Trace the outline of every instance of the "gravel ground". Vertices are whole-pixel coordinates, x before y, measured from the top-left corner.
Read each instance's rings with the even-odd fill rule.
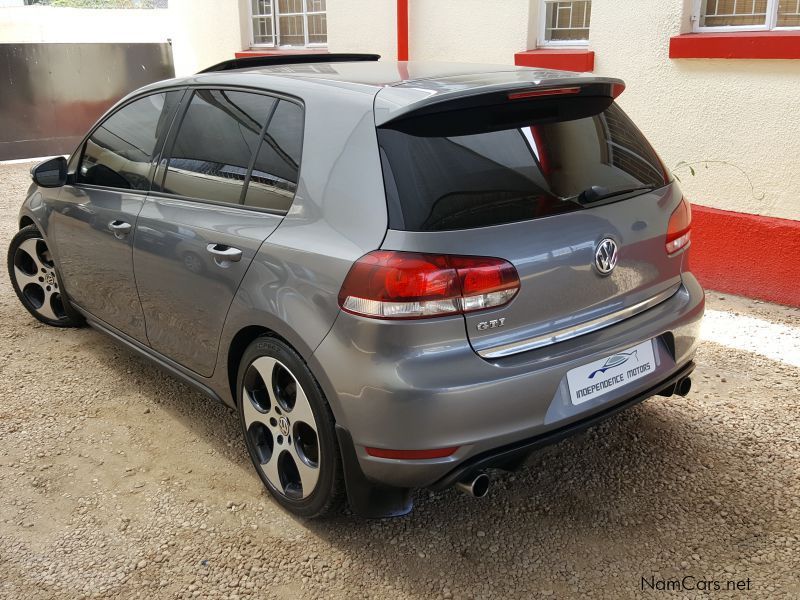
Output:
[[[698,354],[694,389],[688,398],[654,398],[583,434],[538,453],[521,473],[497,475],[486,500],[474,500],[452,490],[439,493],[419,492],[414,514],[394,520],[368,521],[345,515],[326,522],[301,522],[290,517],[270,501],[250,465],[233,414],[92,330],[57,330],[36,323],[18,303],[4,272],[0,285],[0,597],[17,599],[101,597],[184,598],[345,598],[724,597],[800,598],[800,406],[796,400],[800,377],[800,311],[712,293],[708,300],[714,316]],[[0,165],[0,243],[4,255],[28,181],[27,165]],[[657,591],[686,576],[698,590],[720,583],[722,592]],[[749,591],[726,591],[727,581],[741,582]],[[771,343],[773,328],[778,328],[779,345]]]

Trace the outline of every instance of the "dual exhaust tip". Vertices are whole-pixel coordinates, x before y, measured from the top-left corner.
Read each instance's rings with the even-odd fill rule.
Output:
[[[488,492],[490,481],[489,477],[485,472],[481,472],[464,479],[456,483],[455,487],[466,494],[475,498],[483,498]]]
[[[490,477],[484,472],[480,472],[467,477],[456,483],[454,487],[466,494],[475,498],[481,498],[487,495],[490,485]],[[688,395],[692,386],[691,377],[686,377],[676,382],[673,388],[668,395],[677,394],[684,397]]]
[[[684,377],[661,391],[659,395],[667,397],[677,394],[684,397],[688,395],[692,386],[691,377]]]

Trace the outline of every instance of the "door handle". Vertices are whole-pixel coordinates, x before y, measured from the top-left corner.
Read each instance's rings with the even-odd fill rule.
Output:
[[[211,243],[207,245],[207,250],[214,258],[214,262],[219,266],[224,268],[230,266],[230,263],[240,261],[242,257],[242,250],[222,244]]]
[[[114,233],[115,237],[120,239],[126,235],[130,233],[132,227],[131,224],[120,220],[116,220],[109,223],[109,229]]]

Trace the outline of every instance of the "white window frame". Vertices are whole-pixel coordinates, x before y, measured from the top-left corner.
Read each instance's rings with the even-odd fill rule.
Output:
[[[270,48],[283,49],[306,48],[327,48],[328,43],[309,43],[308,17],[315,15],[326,14],[328,11],[307,11],[308,6],[306,0],[302,0],[302,13],[284,13],[284,16],[295,16],[302,15],[304,24],[304,45],[278,45],[278,41],[280,37],[280,13],[278,9],[278,0],[272,0],[271,9],[273,14],[269,15],[254,15],[252,1],[248,0],[249,29],[251,48]],[[259,16],[272,17],[273,39],[273,43],[255,43],[254,36],[254,18]]]
[[[539,36],[538,47],[585,47],[589,45],[589,39],[583,40],[546,40],[547,11],[546,4],[551,3],[546,0],[540,0],[539,5]],[[571,0],[560,0],[566,2]]]
[[[779,0],[768,0],[766,11],[766,19],[764,25],[742,25],[734,26],[730,25],[722,26],[700,26],[702,13],[704,5],[704,0],[694,0],[694,5],[693,12],[690,18],[693,32],[701,33],[718,32],[759,31],[785,31],[800,30],[800,26],[794,27],[781,27],[777,26]],[[742,1],[750,1],[748,0],[739,0]]]

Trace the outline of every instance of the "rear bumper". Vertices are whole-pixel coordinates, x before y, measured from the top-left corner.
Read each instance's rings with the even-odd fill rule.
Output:
[[[657,393],[685,374],[695,353],[704,306],[704,292],[691,273],[684,273],[683,283],[675,296],[640,314],[596,332],[547,347],[495,360],[480,358],[465,339],[463,318],[457,317],[425,322],[377,322],[342,313],[309,362],[328,398],[338,424],[350,433],[358,466],[369,481],[402,488],[442,486],[490,461],[493,465],[516,460],[554,436],[563,437]],[[652,374],[578,406],[571,404],[565,375],[570,369],[628,348],[647,339],[655,339],[658,366]],[[452,457],[422,460],[398,460],[368,456],[365,447],[396,449],[431,449],[458,446]]]
[[[631,407],[655,395],[673,395],[676,384],[694,371],[695,363],[690,361],[671,376],[643,392],[622,400],[610,407],[587,418],[533,438],[524,440],[504,447],[495,449],[474,457],[460,464],[430,487],[434,489],[441,489],[449,487],[471,475],[486,469],[497,468],[512,470],[521,465],[536,450],[558,442],[598,424],[618,413]]]

